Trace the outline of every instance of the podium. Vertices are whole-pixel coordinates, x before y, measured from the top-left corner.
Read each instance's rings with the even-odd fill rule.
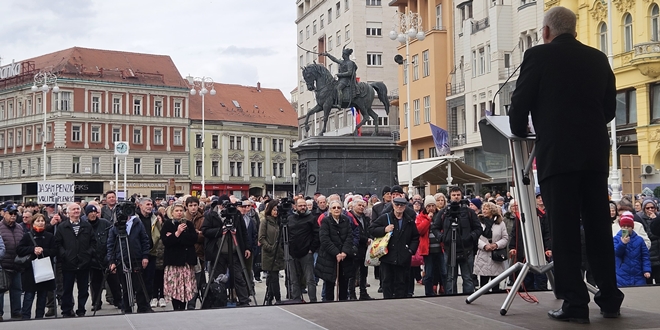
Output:
[[[535,136],[519,137],[511,133],[508,116],[488,116],[479,123],[484,152],[505,153],[510,152],[513,158],[513,171],[516,190],[514,195],[519,205],[525,255],[526,259],[524,263],[517,262],[466,299],[467,304],[471,303],[506,279],[511,275],[520,272],[505,300],[500,310],[500,315],[505,315],[522,284],[525,277],[529,271],[539,274],[546,274],[552,287],[554,288],[554,277],[552,271],[553,263],[547,263],[545,257],[540,222],[536,214],[535,201],[535,188],[533,175],[530,175],[534,153]]]

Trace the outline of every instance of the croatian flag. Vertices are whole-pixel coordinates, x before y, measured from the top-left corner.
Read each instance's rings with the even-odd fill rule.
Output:
[[[450,149],[448,135],[447,131],[431,123],[429,123],[431,130],[434,142],[436,147],[437,153],[440,157],[446,155],[450,153]]]
[[[355,117],[355,126],[360,123],[362,119],[360,114],[355,107],[352,107],[351,110],[352,115]],[[359,128],[358,131],[358,136],[361,136],[361,128]]]

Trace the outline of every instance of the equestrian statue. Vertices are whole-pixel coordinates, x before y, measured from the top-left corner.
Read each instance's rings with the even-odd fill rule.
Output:
[[[367,122],[369,118],[373,119],[375,127],[373,135],[378,135],[378,114],[371,108],[376,92],[378,95],[378,99],[383,103],[386,113],[389,114],[389,104],[386,85],[381,82],[368,83],[362,82],[357,82],[356,77],[357,65],[349,58],[353,51],[345,46],[342,50],[342,59],[338,59],[326,52],[318,54],[338,63],[339,67],[336,80],[332,75],[323,65],[314,63],[301,68],[303,77],[309,91],[315,91],[317,104],[308,111],[305,122],[305,128],[308,137],[310,128],[308,122],[311,115],[323,111],[323,128],[319,134],[321,137],[326,130],[327,122],[332,108],[340,109],[355,107],[362,117],[361,122],[356,125],[354,135],[357,135],[359,129]]]

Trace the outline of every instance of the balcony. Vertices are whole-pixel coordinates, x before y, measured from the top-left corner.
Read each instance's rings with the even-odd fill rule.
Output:
[[[483,19],[478,21],[473,21],[472,24],[472,32],[470,33],[474,34],[479,31],[483,30],[489,27],[489,18],[487,17]]]
[[[633,56],[630,63],[639,70],[642,74],[651,78],[657,78],[660,74],[660,42],[656,41],[652,41],[633,45]]]
[[[447,83],[446,88],[446,93],[447,97],[461,93],[465,92],[465,87],[464,82],[460,82],[458,83]]]
[[[519,75],[519,71],[516,71],[516,67],[501,68],[500,67],[498,71],[499,79],[501,80],[505,80],[509,78],[510,77],[514,77]],[[515,75],[514,73],[515,71]]]
[[[460,134],[456,135],[452,135],[451,140],[451,145],[452,147],[456,147],[464,145],[467,143],[466,135],[464,134]]]

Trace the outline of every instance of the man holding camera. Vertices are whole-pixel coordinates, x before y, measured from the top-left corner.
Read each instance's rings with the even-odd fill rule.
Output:
[[[463,284],[463,293],[473,293],[475,286],[472,279],[474,256],[473,251],[476,243],[482,234],[483,230],[479,220],[475,212],[467,206],[466,201],[461,201],[463,195],[461,189],[453,186],[450,190],[450,205],[445,208],[445,212],[439,213],[435,217],[431,229],[436,237],[439,237],[445,248],[445,259],[447,262],[447,285],[444,291],[448,294],[457,294],[454,291],[454,281],[456,280],[457,270],[448,268],[451,262],[452,230],[452,226],[455,222],[456,226],[456,267],[460,267]]]
[[[226,270],[231,264],[230,271],[230,278],[234,278],[234,285],[239,301],[238,306],[247,306],[250,302],[247,284],[238,255],[240,252],[247,260],[251,255],[251,251],[248,245],[248,239],[246,226],[235,205],[229,204],[229,196],[223,195],[218,198],[214,198],[212,202],[212,211],[206,214],[201,230],[206,239],[205,254],[205,260],[212,263],[210,265],[211,272],[209,278],[210,281],[215,280],[220,274],[224,274]],[[235,232],[235,241],[238,246],[234,245],[231,231]],[[224,235],[226,235],[224,242],[220,247]],[[228,254],[230,250],[233,251],[233,255]],[[217,264],[213,264],[217,258]]]
[[[139,215],[135,215],[126,220],[118,214],[114,227],[110,230],[107,242],[107,256],[110,272],[119,276],[120,284],[123,290],[123,309],[125,313],[132,313],[132,306],[129,305],[129,294],[134,294],[128,290],[124,267],[133,272],[131,277],[132,285],[138,305],[137,313],[145,313],[153,311],[150,306],[144,290],[144,283],[141,282],[141,271],[147,267],[149,263],[149,256],[151,240],[141,220]],[[120,305],[117,301],[120,297],[114,296],[115,304]],[[129,207],[127,206],[117,206],[120,207]]]
[[[292,273],[288,275],[290,279],[291,299],[298,300],[302,298],[301,287],[299,279],[304,278],[306,282],[310,302],[317,302],[316,289],[316,285],[314,273],[314,254],[318,249],[320,245],[319,236],[319,228],[316,221],[316,217],[308,210],[306,201],[300,197],[296,202],[296,209],[294,213],[288,216],[289,250],[290,254],[288,261],[289,263],[289,268]]]

